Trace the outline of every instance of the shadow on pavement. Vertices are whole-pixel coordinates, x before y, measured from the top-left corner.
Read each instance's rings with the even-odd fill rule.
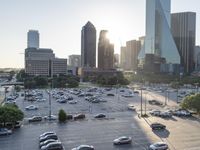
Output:
[[[154,134],[156,134],[158,137],[163,138],[168,138],[170,133],[167,129],[163,130],[152,130]]]

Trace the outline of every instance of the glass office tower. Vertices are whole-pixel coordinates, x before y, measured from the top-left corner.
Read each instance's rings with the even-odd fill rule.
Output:
[[[171,17],[170,11],[170,7],[171,3],[170,0],[146,0],[146,26],[145,47],[145,54],[153,54],[160,57],[165,58],[167,64],[180,64],[180,56],[179,54],[171,32],[170,25],[171,25],[171,21],[170,15]]]

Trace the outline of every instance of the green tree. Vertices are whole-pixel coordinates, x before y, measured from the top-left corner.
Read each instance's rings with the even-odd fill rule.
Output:
[[[67,86],[67,87],[72,88],[78,87],[79,86],[79,82],[76,80],[72,78],[69,80],[68,79]]]
[[[58,116],[59,122],[65,122],[67,118],[66,112],[62,109],[60,109],[59,112]]]
[[[35,83],[37,87],[44,87],[48,85],[48,81],[47,78],[39,76],[38,76],[34,78]]]
[[[183,108],[196,111],[200,116],[200,94],[196,94],[194,95],[193,95],[185,97],[181,105],[182,107]]]
[[[26,78],[24,82],[24,87],[27,89],[31,89],[36,87],[36,84],[33,78]]]
[[[15,90],[16,92],[20,92],[21,89],[20,86],[15,86]]]
[[[15,105],[7,105],[3,106],[0,106],[0,123],[3,123],[4,127],[7,122],[15,124],[16,121],[20,121],[23,120],[24,115],[22,111]]]
[[[16,81],[23,82],[27,76],[27,74],[26,74],[24,69],[21,69],[17,74],[16,79],[18,80]]]

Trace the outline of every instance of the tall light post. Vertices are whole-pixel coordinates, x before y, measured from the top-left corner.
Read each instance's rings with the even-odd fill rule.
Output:
[[[53,78],[51,78],[51,87],[48,94],[49,94],[49,118],[51,121],[51,93],[53,86]]]
[[[142,87],[142,85],[140,89],[141,91],[141,118],[143,115],[143,98],[142,95],[143,97],[143,93],[142,89],[143,91]]]

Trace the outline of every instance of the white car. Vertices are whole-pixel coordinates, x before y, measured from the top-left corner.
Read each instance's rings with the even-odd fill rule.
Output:
[[[0,135],[8,135],[12,134],[12,130],[8,130],[7,128],[0,128]]]
[[[94,150],[94,147],[89,145],[81,145],[77,147],[72,149],[73,150]]]
[[[39,138],[44,137],[47,135],[53,134],[57,134],[56,133],[52,131],[47,131],[49,132],[45,132],[39,136]]]
[[[45,102],[47,100],[43,98],[41,99],[37,99],[37,102]]]
[[[130,110],[135,111],[136,109],[133,104],[129,104],[128,106],[128,110]]]
[[[136,96],[132,93],[127,93],[129,94],[123,94],[122,96],[127,98]]]
[[[38,108],[39,107],[34,105],[30,105],[25,108],[27,110],[37,110]]]
[[[117,145],[124,144],[130,144],[132,142],[132,138],[130,137],[123,136],[121,137],[120,137],[114,140],[113,143],[113,144]]]
[[[44,119],[47,120],[57,120],[57,116],[53,115],[49,116],[48,114],[48,116],[44,116]]]
[[[151,144],[149,148],[151,150],[167,150],[168,149],[168,145],[164,142],[156,142],[158,143]]]
[[[64,148],[61,142],[59,142],[55,141],[57,142],[52,142],[46,145],[41,147],[41,150],[64,150]]]

